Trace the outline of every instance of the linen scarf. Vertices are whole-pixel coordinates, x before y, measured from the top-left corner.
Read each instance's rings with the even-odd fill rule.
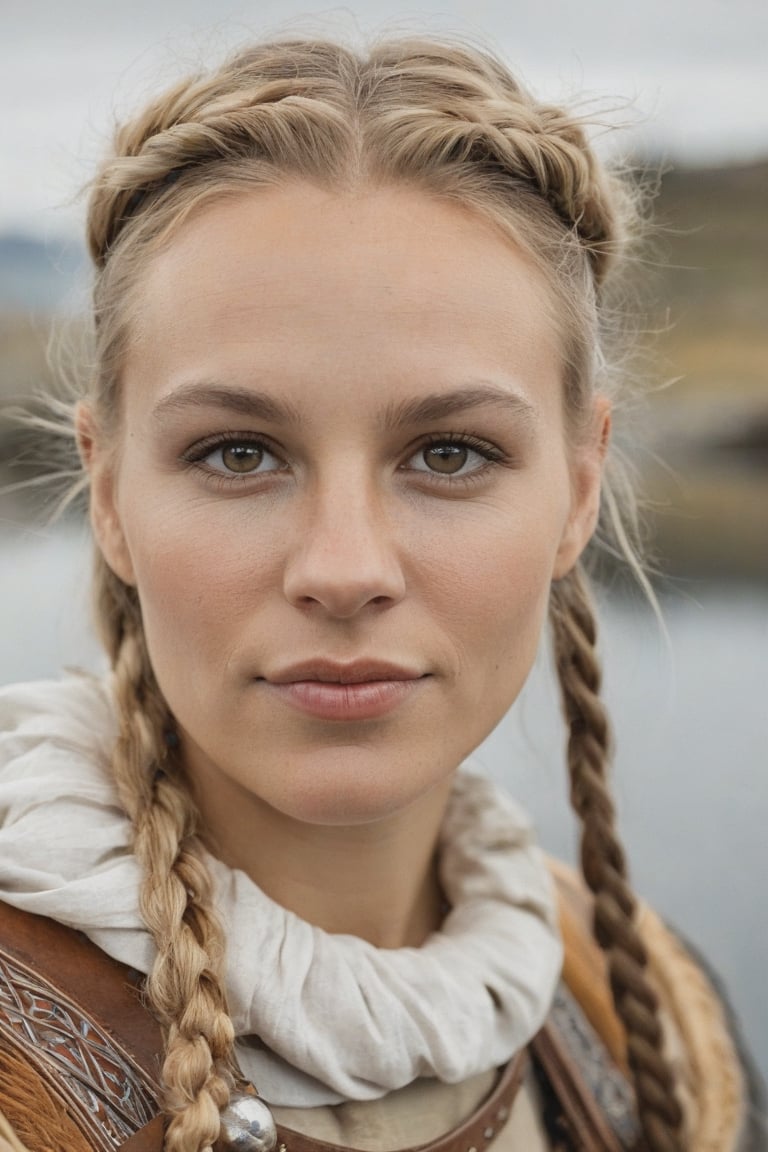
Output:
[[[439,840],[439,877],[450,908],[442,927],[419,948],[380,949],[354,936],[327,934],[278,905],[242,873],[208,857],[227,940],[227,991],[242,1069],[270,1104],[286,1106],[312,1106],[378,1098],[423,1076],[454,1084],[505,1062],[531,1039],[548,1015],[562,960],[552,883],[524,812],[490,781],[463,766],[457,773]],[[108,766],[117,730],[109,682],[72,675],[65,679],[0,689],[0,899],[82,930],[109,955],[147,974],[156,950],[137,908],[141,872],[130,846],[131,824],[119,804]]]

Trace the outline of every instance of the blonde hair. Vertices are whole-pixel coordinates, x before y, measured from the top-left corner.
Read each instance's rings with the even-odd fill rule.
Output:
[[[404,37],[374,42],[365,55],[329,40],[288,39],[256,44],[214,71],[180,82],[117,131],[114,148],[93,182],[88,215],[88,242],[96,270],[94,301],[96,360],[89,398],[105,435],[118,429],[120,378],[140,276],[147,260],[200,204],[256,187],[303,179],[331,189],[404,185],[471,207],[535,259],[550,288],[562,339],[565,405],[573,438],[582,431],[595,387],[608,388],[603,350],[616,270],[632,232],[632,202],[623,184],[598,162],[577,119],[561,109],[532,100],[491,52],[446,39]],[[99,554],[96,559],[97,616],[115,672],[121,726],[113,766],[122,801],[133,820],[136,853],[144,869],[141,908],[158,950],[146,993],[168,1036],[163,1071],[169,1152],[209,1149],[219,1135],[219,1114],[233,1084],[233,1028],[227,1012],[222,969],[223,938],[215,916],[195,809],[166,734],[172,722],[151,668],[137,594],[113,573]],[[607,955],[616,1010],[623,1021],[644,1139],[650,1152],[679,1150],[681,1117],[671,1074],[665,1062],[655,997],[643,973],[646,961],[606,778],[610,747],[608,720],[600,700],[594,617],[585,574],[580,567],[552,587],[551,620],[566,720],[572,802],[582,822],[582,868],[595,897],[595,934]],[[614,490],[606,487],[601,532],[639,570]]]

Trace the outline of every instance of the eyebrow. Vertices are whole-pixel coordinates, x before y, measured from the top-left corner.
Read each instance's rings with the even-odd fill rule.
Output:
[[[457,413],[480,407],[493,407],[512,413],[522,419],[524,423],[533,424],[537,414],[533,404],[517,392],[510,388],[482,382],[446,392],[437,392],[388,406],[385,412],[384,422],[387,429],[393,429],[406,425],[434,422]]]
[[[161,399],[153,410],[153,418],[162,418],[165,414],[184,410],[188,408],[205,408],[212,407],[223,408],[255,419],[276,423],[296,424],[301,422],[301,415],[292,405],[264,393],[245,388],[202,382],[181,386]]]
[[[534,424],[537,414],[533,404],[519,393],[509,388],[483,381],[449,391],[441,391],[387,405],[383,415],[383,427],[389,431],[406,426],[435,422],[458,413],[481,407],[493,407],[513,414],[527,424]],[[262,392],[214,383],[200,382],[182,386],[162,398],[153,410],[153,418],[160,419],[166,414],[193,408],[218,407],[256,419],[274,423],[297,425],[303,422],[301,413],[294,405]]]

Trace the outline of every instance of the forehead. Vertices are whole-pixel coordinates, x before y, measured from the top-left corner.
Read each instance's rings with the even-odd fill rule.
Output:
[[[520,384],[543,377],[559,378],[558,343],[547,287],[531,260],[496,228],[473,211],[408,188],[382,189],[340,194],[302,184],[240,193],[197,209],[150,260],[139,285],[138,310],[128,367],[141,370],[128,373],[157,395],[195,377],[248,384],[249,372],[262,385],[265,377],[306,397],[330,382],[380,389],[433,387],[437,379],[505,373]]]

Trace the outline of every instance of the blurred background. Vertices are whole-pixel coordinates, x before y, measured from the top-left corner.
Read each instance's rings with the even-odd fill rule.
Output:
[[[370,32],[456,32],[496,48],[539,96],[576,103],[593,118],[596,144],[604,154],[625,156],[656,188],[652,242],[641,271],[639,374],[647,388],[647,402],[627,415],[635,463],[648,498],[648,523],[665,631],[639,595],[615,581],[602,592],[606,692],[616,728],[615,788],[637,888],[704,952],[729,989],[753,1054],[768,1075],[768,903],[765,892],[768,858],[768,79],[768,6],[761,0],[586,0],[395,2],[360,0],[342,8],[318,7],[309,0],[166,0],[117,5],[86,0],[3,0],[0,17],[0,402],[4,408],[52,380],[45,355],[52,323],[74,327],[87,304],[88,272],[81,240],[84,186],[117,118],[171,79],[250,36],[270,31],[364,36]],[[89,539],[84,524],[73,516],[49,528],[31,499],[7,493],[0,500],[0,683],[58,674],[63,665],[103,666],[88,620]],[[545,651],[518,704],[477,754],[481,763],[533,811],[545,848],[572,859],[576,845],[563,777],[563,739],[551,673]],[[15,482],[21,444],[9,420],[0,418],[0,486]]]

